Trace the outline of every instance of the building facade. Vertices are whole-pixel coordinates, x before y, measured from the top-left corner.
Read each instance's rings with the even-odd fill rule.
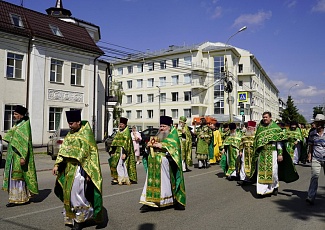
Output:
[[[206,42],[198,45],[182,47],[172,46],[162,51],[146,53],[115,62],[112,66],[113,78],[120,83],[125,94],[122,103],[123,115],[129,119],[129,125],[135,125],[140,130],[159,125],[159,115],[170,115],[176,122],[180,116],[186,116],[190,124],[194,117],[210,115],[214,116],[221,122],[229,122],[229,112],[228,95],[224,90],[225,69],[229,74],[229,78],[233,85],[233,89],[230,95],[234,102],[230,104],[235,121],[260,120],[264,111],[270,111],[275,119],[279,117],[279,111],[278,96],[279,92],[258,61],[249,51],[219,43]],[[228,59],[225,67],[225,57]]]
[[[56,6],[48,9],[48,15],[5,2],[0,1],[0,71],[1,75],[0,82],[0,133],[4,133],[13,126],[13,111],[16,105],[22,105],[28,108],[29,114],[31,120],[33,140],[33,145],[46,145],[51,135],[59,128],[68,127],[64,111],[82,109],[82,119],[89,121],[94,131],[97,140],[102,140],[105,132],[104,119],[106,115],[106,109],[105,100],[107,75],[109,64],[98,59],[104,52],[95,44],[100,37],[100,32],[97,26],[70,17],[72,12],[63,8],[62,1],[57,1]]]

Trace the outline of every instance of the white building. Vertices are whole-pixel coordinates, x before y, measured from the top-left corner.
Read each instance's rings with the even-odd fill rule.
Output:
[[[118,61],[113,64],[113,78],[122,84],[124,94],[122,106],[124,111],[123,115],[129,119],[128,125],[136,125],[140,130],[152,126],[159,125],[159,115],[170,115],[176,122],[180,116],[187,116],[189,124],[194,117],[209,115],[213,115],[221,122],[229,122],[229,107],[227,101],[228,94],[224,92],[224,85],[225,55],[227,59],[227,68],[233,84],[233,91],[229,94],[234,98],[232,108],[234,120],[241,121],[240,108],[240,99],[239,94],[246,96],[243,101],[244,105],[244,115],[245,121],[251,120],[260,121],[264,111],[270,111],[275,119],[279,117],[278,90],[267,75],[258,61],[249,51],[219,43],[206,42],[202,44],[191,46],[170,46],[167,50],[147,53],[140,55],[127,57],[124,61]]]
[[[0,71],[1,75],[0,82],[0,131],[2,135],[13,126],[13,110],[16,105],[22,105],[28,108],[29,114],[31,120],[33,140],[33,145],[45,145],[58,127],[68,127],[64,111],[75,109],[82,109],[82,119],[89,121],[94,131],[97,140],[102,140],[106,131],[104,126],[106,114],[105,98],[107,85],[107,76],[109,64],[98,59],[104,52],[95,44],[100,38],[100,31],[98,26],[71,17],[71,12],[63,8],[62,1],[57,1],[56,6],[48,9],[48,15],[5,2],[0,1]]]

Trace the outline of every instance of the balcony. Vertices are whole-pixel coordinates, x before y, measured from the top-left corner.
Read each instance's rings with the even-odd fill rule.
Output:
[[[200,72],[207,73],[209,72],[208,67],[201,64],[196,63],[192,63],[191,65],[191,69],[192,71],[196,71]]]
[[[207,81],[200,79],[192,79],[191,88],[197,88],[206,89],[208,88],[208,84]]]
[[[241,68],[239,69],[237,75],[238,73],[238,76],[253,75],[255,75],[255,73],[252,68],[248,67],[244,67],[246,68]]]
[[[191,102],[191,106],[194,107],[194,106],[199,107],[203,107],[201,106],[207,107],[208,105],[208,101],[207,99],[203,99],[198,97],[192,97]]]

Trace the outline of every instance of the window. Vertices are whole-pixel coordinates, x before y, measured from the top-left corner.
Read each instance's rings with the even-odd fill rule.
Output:
[[[150,63],[148,63],[148,71],[153,71],[154,69],[154,62]]]
[[[174,118],[178,119],[178,109],[173,109],[171,110],[172,114],[172,118],[173,118],[176,119]]]
[[[166,93],[161,93],[160,95],[160,99],[161,103],[165,103],[166,101]]]
[[[243,81],[240,81],[238,82],[239,86],[243,86]]]
[[[128,89],[132,89],[132,80],[128,80],[130,81],[127,81],[127,87]]]
[[[152,94],[148,94],[148,103],[150,103],[154,102],[154,95]]]
[[[14,119],[13,115],[15,108],[16,105],[5,105],[4,120],[4,131],[10,130],[11,128],[14,124]]]
[[[142,88],[143,86],[143,80],[142,79],[138,79],[137,82],[137,88]]]
[[[127,102],[125,103],[130,104],[132,103],[132,95],[127,95]]]
[[[191,109],[184,109],[184,116],[188,118],[192,117],[191,116]]]
[[[54,25],[49,25],[50,28],[53,34],[57,36],[63,37],[63,36],[58,27]]]
[[[138,64],[137,67],[137,72],[139,73],[143,72],[143,64]]]
[[[224,101],[222,100],[219,101],[214,104],[214,114],[224,114]]]
[[[192,78],[191,80],[191,74],[185,74],[184,77],[184,84],[191,84],[191,83]]]
[[[184,101],[191,101],[191,91],[185,91],[184,94]]]
[[[118,81],[120,82],[116,82],[118,89],[123,90],[123,85],[122,81]]]
[[[133,72],[133,66],[128,66],[127,69],[128,70],[128,74],[132,74]]]
[[[178,92],[172,92],[172,101],[178,101]]]
[[[173,76],[172,77],[172,85],[178,85],[179,83],[179,76],[177,75]]]
[[[166,60],[162,61],[160,63],[160,69],[166,69]]]
[[[165,86],[166,84],[166,77],[159,77],[160,85],[161,86]]]
[[[239,73],[243,73],[243,64],[239,64],[238,66],[239,70],[238,69]]]
[[[60,61],[55,59],[51,59],[51,67],[50,78],[50,82],[56,82],[61,83],[62,81],[62,75],[63,65],[63,61]]]
[[[175,59],[173,59],[172,62],[172,66],[175,67],[179,67],[179,59],[177,58]]]
[[[137,130],[138,131],[142,131],[142,126],[136,126]]]
[[[118,74],[117,72],[117,75],[123,75],[123,67],[119,67],[117,70]]]
[[[153,117],[153,110],[147,110],[147,118],[152,119]]]
[[[142,94],[138,94],[140,95],[137,95],[137,103],[142,103]]]
[[[165,116],[166,114],[166,110],[165,109],[161,109],[160,112],[160,116]]]
[[[61,116],[62,112],[62,108],[60,108],[50,107],[49,110],[49,131],[54,131],[58,129],[60,124]]]
[[[23,24],[22,19],[20,15],[12,14],[10,14],[11,18],[11,21],[14,26],[17,27],[23,28],[24,27]]]
[[[25,56],[21,55],[12,53],[8,53],[7,56],[7,71],[6,75],[8,79],[9,78],[22,79],[22,65],[23,57]]]
[[[127,110],[126,113],[126,118],[130,119],[131,117],[131,110]]]
[[[149,78],[147,81],[147,87],[150,88],[154,86],[154,78]]]
[[[192,64],[192,57],[190,56],[188,57],[184,57],[184,62],[186,66],[191,66]]]
[[[74,63],[72,63],[71,66],[71,85],[79,85],[80,87],[82,80],[81,80],[82,78],[81,74],[82,70],[82,65]]]
[[[142,118],[142,110],[136,110],[136,118],[138,119]]]

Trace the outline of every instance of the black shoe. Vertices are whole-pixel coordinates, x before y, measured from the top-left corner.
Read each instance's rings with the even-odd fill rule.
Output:
[[[151,207],[147,205],[143,205],[140,209],[141,213],[152,211],[152,207]]]
[[[118,183],[118,181],[112,180],[111,183],[111,185],[117,185]]]
[[[314,205],[314,202],[312,198],[308,197],[306,198],[306,202],[310,204],[310,205]]]
[[[82,228],[82,223],[74,222],[74,224],[71,230],[81,230]]]
[[[225,178],[229,181],[233,181],[234,180],[232,176],[228,176]]]
[[[7,202],[6,207],[13,207],[17,205],[14,203],[8,203]]]
[[[191,172],[193,170],[188,169],[187,168],[185,172]]]
[[[185,206],[184,206],[181,204],[177,202],[176,202],[174,206],[174,209],[177,210],[185,210]]]
[[[271,193],[275,196],[279,195],[278,194],[278,188],[274,188],[273,192]]]

